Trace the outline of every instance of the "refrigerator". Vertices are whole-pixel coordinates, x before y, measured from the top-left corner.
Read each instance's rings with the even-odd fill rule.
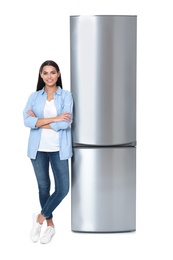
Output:
[[[71,162],[71,230],[75,232],[128,232],[136,230],[136,58],[137,36],[137,15],[88,15],[84,16],[77,15],[75,16],[70,16],[70,66],[71,90],[74,101],[74,114],[72,127],[73,155]]]

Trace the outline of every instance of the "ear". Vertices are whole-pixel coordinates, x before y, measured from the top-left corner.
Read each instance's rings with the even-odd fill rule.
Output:
[[[58,73],[58,78],[59,78],[61,74],[59,70]]]

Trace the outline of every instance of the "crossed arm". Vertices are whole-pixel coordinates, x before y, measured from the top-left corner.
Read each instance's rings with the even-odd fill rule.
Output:
[[[51,129],[50,123],[61,121],[69,122],[71,119],[70,114],[69,112],[65,112],[60,115],[55,117],[49,118],[38,118],[38,119],[36,123],[36,127],[43,128]],[[27,113],[29,116],[36,117],[35,113],[31,110],[28,110]]]

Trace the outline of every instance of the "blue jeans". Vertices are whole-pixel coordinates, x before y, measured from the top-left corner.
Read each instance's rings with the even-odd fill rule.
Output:
[[[59,156],[59,152],[37,152],[37,154],[36,159],[31,159],[31,160],[37,180],[39,192],[39,197],[41,208],[42,208],[41,213],[46,219],[50,219],[53,217],[52,213],[56,207],[57,207],[67,194],[69,190],[69,173],[68,160],[60,160]],[[49,165],[51,165],[52,170],[54,178],[55,189],[53,193],[50,195],[50,191],[51,183],[49,173]]]

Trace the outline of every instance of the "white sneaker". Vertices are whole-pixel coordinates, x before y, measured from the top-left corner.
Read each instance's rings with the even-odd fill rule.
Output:
[[[44,232],[41,238],[40,239],[40,243],[45,244],[49,243],[50,242],[52,238],[55,233],[55,228],[52,226],[48,226]]]
[[[33,225],[30,235],[31,240],[35,243],[36,242],[39,240],[42,226],[42,224],[40,224],[37,222],[38,214],[33,214]]]

